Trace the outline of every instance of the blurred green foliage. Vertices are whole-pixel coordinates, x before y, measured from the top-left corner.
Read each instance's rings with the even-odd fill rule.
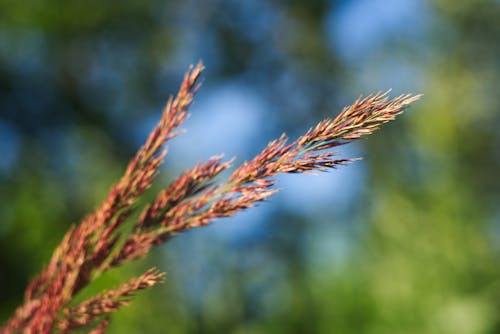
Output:
[[[408,114],[362,143],[367,173],[365,187],[344,212],[332,204],[330,210],[303,215],[279,205],[269,218],[264,237],[234,244],[202,229],[180,236],[144,260],[108,274],[83,294],[111,286],[153,265],[168,272],[166,285],[141,294],[137,300],[114,316],[109,333],[426,333],[500,333],[500,150],[499,82],[500,78],[500,3],[495,0],[450,1],[446,0],[380,2],[379,12],[394,4],[420,9],[414,12],[424,29],[403,24],[364,39],[362,56],[348,58],[338,44],[332,43],[328,25],[348,9],[367,7],[363,15],[381,15],[370,11],[370,1],[182,1],[112,1],[0,0],[0,147],[4,162],[0,166],[0,319],[6,320],[20,302],[25,285],[47,260],[66,229],[99,203],[145,135],[130,130],[148,117],[156,118],[168,93],[174,92],[185,67],[201,58],[207,64],[207,86],[240,80],[255,89],[279,117],[278,127],[295,133],[348,103],[361,92],[386,89],[385,82],[401,84],[396,91],[414,89],[426,95]],[[349,245],[337,255],[312,250],[322,242],[317,235],[331,235],[331,242]],[[353,17],[350,25],[336,32],[349,38],[355,28],[374,22]],[[178,172],[166,169],[156,186],[160,187]],[[402,64],[410,70],[395,71]]]

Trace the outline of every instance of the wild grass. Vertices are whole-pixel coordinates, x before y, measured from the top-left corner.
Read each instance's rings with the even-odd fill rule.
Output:
[[[390,99],[387,93],[378,93],[359,98],[350,106],[344,108],[335,118],[324,120],[292,142],[284,135],[272,141],[256,156],[235,169],[225,181],[216,183],[215,178],[223,171],[231,168],[232,160],[226,161],[220,156],[214,157],[187,170],[167,187],[158,193],[156,199],[146,205],[130,231],[119,229],[134,211],[140,209],[136,205],[137,200],[151,185],[158,173],[158,169],[167,154],[164,144],[179,134],[179,126],[187,119],[189,107],[199,86],[198,82],[204,66],[200,63],[188,70],[176,96],[169,99],[159,122],[128,165],[123,176],[111,189],[108,195],[95,211],[83,218],[79,224],[71,227],[55,250],[49,263],[31,282],[26,289],[23,303],[0,331],[2,333],[67,333],[80,328],[88,329],[92,333],[103,333],[109,324],[110,314],[128,304],[139,290],[149,288],[162,282],[164,274],[153,268],[143,274],[107,291],[102,292],[74,306],[70,303],[81,290],[106,271],[147,255],[152,248],[161,245],[181,232],[209,224],[218,218],[233,216],[276,193],[274,176],[281,173],[300,173],[329,170],[356,160],[351,158],[337,158],[330,149],[350,142],[370,134],[383,124],[393,120],[413,102],[419,99],[420,95],[403,95]]]

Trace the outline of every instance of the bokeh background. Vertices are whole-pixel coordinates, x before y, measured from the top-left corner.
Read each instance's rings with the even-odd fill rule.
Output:
[[[248,159],[284,130],[293,138],[323,118],[331,117],[361,94],[392,88],[394,94],[409,92],[426,94],[411,110],[369,138],[341,148],[339,156],[365,159],[327,174],[280,177],[281,192],[252,211],[179,236],[148,257],[105,276],[85,293],[115,284],[153,265],[168,272],[167,283],[140,295],[135,302],[115,315],[109,333],[500,333],[500,2],[496,0],[266,0],[105,1],[101,0],[0,0],[0,321],[4,322],[22,300],[23,287],[48,259],[67,228],[100,202],[157,120],[168,95],[175,92],[187,66],[202,59],[206,66],[204,85],[196,99],[184,135],[170,142],[167,160],[150,198],[184,169],[217,153],[238,157],[237,163]]]

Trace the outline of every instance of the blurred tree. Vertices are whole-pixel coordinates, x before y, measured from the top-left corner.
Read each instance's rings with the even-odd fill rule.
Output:
[[[28,279],[45,263],[66,229],[98,203],[139,143],[137,134],[129,129],[158,113],[167,94],[173,92],[185,66],[202,58],[207,65],[208,86],[239,80],[252,87],[275,108],[278,130],[296,131],[339,106],[339,94],[350,100],[359,93],[359,87],[384,90],[374,78],[379,70],[383,77],[393,77],[398,60],[409,63],[417,85],[426,95],[419,108],[364,144],[368,175],[367,190],[351,203],[346,215],[332,205],[331,211],[301,216],[283,206],[276,209],[262,234],[237,243],[225,242],[202,230],[179,237],[148,261],[155,263],[166,261],[169,274],[165,288],[152,291],[115,316],[109,333],[160,332],[233,333],[388,333],[495,333],[500,331],[499,249],[500,156],[497,145],[500,138],[498,109],[500,54],[500,7],[497,0],[452,1],[436,0],[426,2],[429,15],[421,40],[407,39],[397,27],[396,33],[380,32],[381,43],[364,50],[365,65],[341,56],[344,51],[330,41],[329,23],[348,7],[365,8],[364,15],[377,17],[371,8],[381,1],[182,1],[18,1],[0,0],[0,147],[3,158],[0,168],[0,319],[6,319],[20,301]],[[315,236],[331,232],[332,224],[349,246],[340,262],[314,250],[320,242]],[[147,263],[140,263],[105,277],[95,288],[119,281]],[[353,28],[373,21],[359,20],[339,33],[351,36]],[[416,2],[408,0],[396,3],[412,7]],[[317,256],[326,258],[315,266]]]

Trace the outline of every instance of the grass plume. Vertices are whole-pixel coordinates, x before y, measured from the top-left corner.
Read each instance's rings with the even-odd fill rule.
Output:
[[[118,229],[136,209],[135,202],[142,193],[150,187],[166,154],[163,145],[179,133],[178,127],[188,118],[188,109],[199,86],[198,81],[204,66],[200,63],[187,71],[177,95],[169,99],[159,122],[127,167],[123,176],[112,188],[102,204],[77,225],[70,228],[57,248],[47,266],[34,278],[25,291],[25,301],[0,331],[4,333],[67,333],[79,328],[92,326],[91,333],[104,333],[109,323],[109,314],[128,304],[138,291],[159,284],[163,279],[163,274],[153,269],[115,288],[97,295],[74,307],[69,305],[77,293],[105,271],[147,255],[151,248],[162,244],[177,234],[192,228],[204,226],[219,218],[228,217],[250,208],[277,192],[274,188],[274,176],[281,173],[300,173],[328,170],[348,163],[354,159],[337,157],[333,152],[327,150],[370,134],[383,124],[393,120],[409,105],[418,99],[421,95],[403,95],[390,99],[388,93],[379,93],[358,98],[351,106],[344,108],[336,118],[324,120],[292,142],[286,135],[272,141],[251,160],[236,168],[225,181],[216,183],[215,179],[221,172],[230,168],[233,161],[223,161],[222,156],[214,157],[187,170],[157,195],[156,199],[145,207],[129,233],[123,235]]]

